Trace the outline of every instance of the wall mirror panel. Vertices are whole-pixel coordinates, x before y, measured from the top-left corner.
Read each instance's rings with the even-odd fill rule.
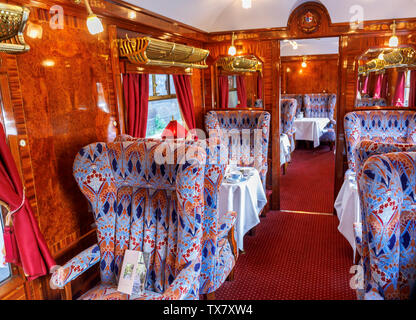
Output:
[[[263,64],[255,55],[233,56],[221,57],[215,61],[214,69],[215,67],[216,104],[217,108],[264,108],[264,102],[263,69]]]
[[[355,107],[393,106],[396,107],[415,107],[415,94],[411,88],[414,88],[416,77],[416,51],[410,45],[397,48],[371,48],[358,58],[357,62],[358,66],[357,85]]]

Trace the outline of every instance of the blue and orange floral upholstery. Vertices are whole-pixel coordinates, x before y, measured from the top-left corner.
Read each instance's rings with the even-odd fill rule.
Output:
[[[268,168],[267,160],[270,125],[270,114],[264,111],[242,110],[231,111],[227,110],[223,111],[210,111],[205,114],[205,129],[210,138],[219,137],[224,145],[238,151],[229,153],[230,159],[234,160],[239,166],[250,166],[257,169],[263,182],[264,189],[266,190],[266,176]]]
[[[220,215],[218,211],[218,196],[220,187],[224,176],[228,161],[221,149],[226,147],[219,145],[214,141],[207,141],[199,142],[201,148],[205,148],[207,156],[205,168],[204,185],[204,204],[203,229],[202,260],[200,278],[200,294],[207,294],[213,292],[222,285],[234,267],[238,254],[235,243],[233,227],[236,219],[236,212],[228,212]],[[114,141],[161,141],[158,139],[139,139],[126,135],[118,135]],[[166,141],[176,144],[184,143],[179,140],[170,139]],[[185,141],[186,145],[194,142]]]
[[[302,113],[303,107],[303,98],[304,100],[303,94],[282,94],[281,97],[281,99],[295,99],[297,102],[296,117],[301,111]]]
[[[146,294],[139,299],[199,299],[199,280],[201,269],[201,246],[203,231],[202,223],[204,206],[203,193],[206,152],[197,145],[185,145],[186,159],[177,152],[174,164],[159,164],[157,158],[163,141],[129,141],[110,143],[94,143],[82,148],[75,158],[73,170],[75,179],[92,207],[97,227],[98,245],[89,248],[53,273],[50,283],[56,287],[61,288],[96,263],[100,265],[101,283],[84,294],[80,299],[126,299],[133,298],[117,292],[117,282],[125,249],[145,251],[151,253],[148,281],[146,287]]]
[[[361,140],[370,140],[376,142],[382,142],[390,144],[395,143],[401,143],[416,144],[416,112],[408,111],[399,111],[393,110],[389,111],[375,110],[369,111],[358,111],[347,113],[344,118],[344,127],[349,171],[356,174],[356,169],[355,150]]]
[[[383,98],[366,98],[362,97],[364,98],[358,99],[356,101],[356,107],[360,107],[375,106],[386,106],[386,100]]]
[[[363,268],[364,283],[357,290],[358,299],[408,299],[412,289],[416,282],[416,213],[415,209],[416,203],[415,197],[416,177],[416,152],[398,152],[372,156],[365,162],[358,180],[358,186],[361,204],[362,222],[362,238],[359,244],[359,250],[361,254],[361,259],[360,263]]]
[[[294,120],[296,115],[297,105],[297,101],[294,99],[281,99],[280,104],[281,102],[281,120],[282,118],[281,127],[281,134],[286,134],[288,137],[291,144],[291,152],[295,151],[295,142],[294,135],[296,130],[294,127]]]
[[[324,128],[323,133],[320,138],[320,141],[329,142],[335,142],[336,138],[335,128],[336,122],[334,118],[335,113],[336,101],[336,94],[305,94],[303,104],[304,104],[305,116],[307,118],[329,118],[330,121],[328,125]]]

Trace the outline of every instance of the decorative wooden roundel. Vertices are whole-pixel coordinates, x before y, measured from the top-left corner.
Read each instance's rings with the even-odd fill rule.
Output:
[[[318,30],[320,25],[321,19],[319,13],[314,10],[304,10],[306,11],[302,14],[301,14],[298,20],[298,23],[299,29],[305,33],[313,33]]]

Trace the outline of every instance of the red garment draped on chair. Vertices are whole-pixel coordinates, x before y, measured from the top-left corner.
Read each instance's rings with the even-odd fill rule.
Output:
[[[415,107],[416,105],[416,72],[414,69],[410,74],[410,84],[409,103],[409,107]]]
[[[124,94],[126,107],[127,121],[127,134],[134,137],[141,138],[146,137],[146,133],[148,116],[149,83],[149,74],[124,74],[123,77]]]
[[[229,92],[229,87],[228,76],[220,76],[218,77],[219,97],[219,108],[228,108]]]
[[[378,74],[376,78],[375,86],[374,90],[374,94],[373,97],[376,98],[380,98],[382,86],[383,78],[383,74]]]
[[[18,171],[10,151],[7,145],[5,133],[2,125],[0,125],[0,199],[9,206],[11,217],[11,223],[9,223],[7,217],[4,232],[4,243],[6,251],[6,262],[21,265],[28,280],[33,280],[48,273],[56,264],[39,229],[37,222],[23,188]]]
[[[238,76],[236,77],[237,81],[237,94],[239,103],[238,103],[237,107],[247,107],[247,99],[245,81],[244,76]]]
[[[405,72],[399,72],[396,85],[394,98],[393,103],[394,106],[404,106],[404,101],[405,81]]]
[[[189,130],[196,128],[196,123],[195,118],[193,98],[192,91],[190,76],[188,75],[173,75],[173,78],[177,97],[181,111],[182,115]]]

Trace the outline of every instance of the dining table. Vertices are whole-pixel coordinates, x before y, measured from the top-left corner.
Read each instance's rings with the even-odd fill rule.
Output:
[[[300,140],[313,141],[314,149],[320,145],[320,137],[323,133],[324,128],[329,124],[330,120],[329,118],[308,118],[302,117],[304,118],[295,118],[294,123],[294,127],[296,130],[295,140]]]
[[[235,237],[238,249],[244,252],[244,235],[261,222],[259,216],[267,202],[267,200],[263,185],[258,170],[252,167],[232,167],[228,166],[223,183],[220,187],[219,198],[219,205],[218,207],[220,216],[230,211],[235,211],[237,214],[234,230],[235,230]],[[234,180],[230,180],[230,173],[235,172],[236,171],[242,172],[242,179]]]

